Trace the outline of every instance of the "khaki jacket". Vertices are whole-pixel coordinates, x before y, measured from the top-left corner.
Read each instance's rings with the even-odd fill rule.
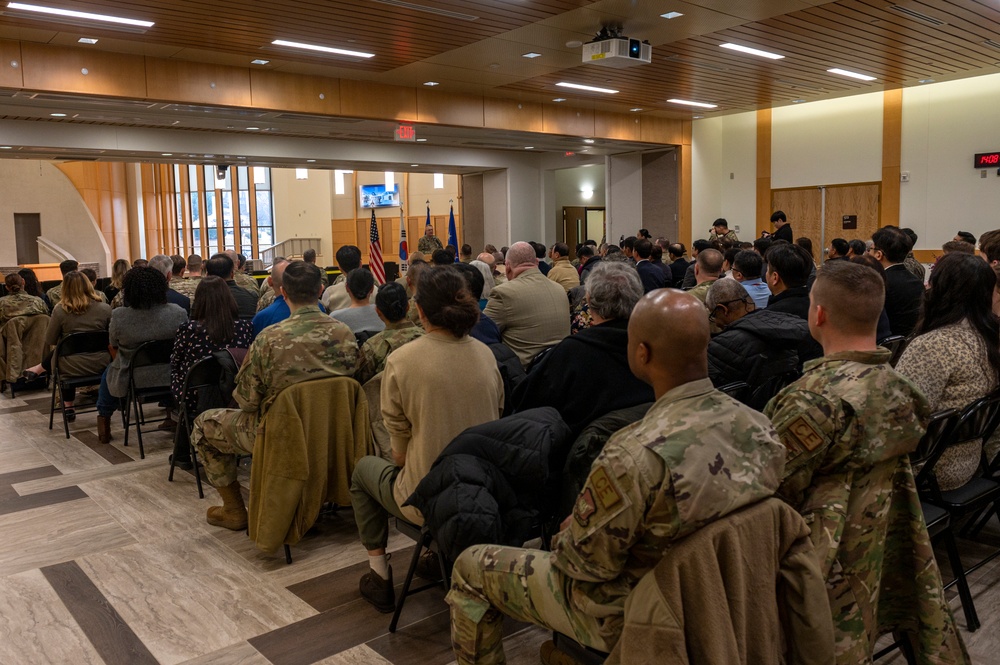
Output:
[[[606,664],[659,662],[675,664],[750,663],[757,665],[831,665],[835,662],[833,624],[823,576],[809,537],[810,529],[795,510],[777,498],[769,498],[700,528],[668,550],[658,565],[645,575],[626,601],[624,631]]]
[[[568,292],[573,288],[580,285],[580,281],[579,274],[566,257],[555,260],[547,276],[548,279],[559,284]]]
[[[249,513],[249,536],[262,551],[271,552],[283,544],[295,545],[314,524],[323,503],[331,501],[339,505],[350,505],[350,483],[356,461],[374,451],[366,397],[359,384],[350,377],[334,377],[296,383],[277,395],[257,433],[251,470]]]
[[[491,292],[484,314],[492,319],[501,331],[503,342],[517,355],[523,367],[527,367],[538,353],[558,343],[570,334],[570,315],[568,298],[565,290],[559,285],[551,281],[536,268],[530,268],[512,280],[496,286]]]
[[[45,347],[45,334],[50,317],[41,315],[17,316],[7,321],[0,330],[0,379],[8,383],[15,383],[24,370],[41,362]]]

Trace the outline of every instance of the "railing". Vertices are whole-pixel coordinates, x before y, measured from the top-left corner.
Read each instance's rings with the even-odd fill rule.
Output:
[[[37,243],[40,262],[53,262],[58,263],[65,260],[75,260],[75,258],[70,252],[54,242],[42,236],[37,236]],[[48,261],[43,260],[43,254],[47,254]]]
[[[318,255],[322,255],[321,248],[321,239],[317,238],[301,238],[297,237],[285,240],[268,248],[260,250],[259,255],[260,260],[267,266],[272,265],[275,257],[280,256],[290,259],[295,258],[301,258],[306,250],[310,249],[314,249]]]

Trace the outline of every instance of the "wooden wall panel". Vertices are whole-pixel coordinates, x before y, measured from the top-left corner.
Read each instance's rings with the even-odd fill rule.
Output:
[[[880,183],[866,183],[866,184],[829,186],[826,191],[825,246],[835,237],[868,240],[880,226]],[[857,229],[843,230],[843,215],[857,215]],[[815,249],[821,239],[816,235],[813,239]],[[798,236],[797,230],[793,224],[793,229]]]
[[[201,63],[151,58],[146,58],[146,86],[149,98],[158,100],[232,106],[251,106],[251,98],[249,69]]]
[[[795,237],[808,237],[814,241],[814,250],[820,241],[820,230],[822,222],[822,198],[821,191],[816,187],[774,190],[769,205],[771,210],[783,210],[791,224]]]
[[[416,93],[417,99],[417,118],[419,122],[472,127],[484,127],[484,114],[483,97],[457,93],[442,92],[429,89],[418,89]]]
[[[692,240],[692,180],[693,176],[692,157],[692,148],[690,144],[683,144],[675,148],[678,162],[678,241],[690,248]]]
[[[772,116],[771,109],[758,110],[756,117],[757,122],[756,129],[756,234],[758,238],[763,231],[771,231],[770,216],[774,209],[772,208],[771,175],[772,139]]]
[[[641,124],[640,119],[634,115],[597,111],[595,115],[595,127],[594,136],[611,139],[635,141],[641,140]]]
[[[0,40],[0,87],[20,88],[23,87],[23,80],[21,62],[21,47],[20,42],[16,41]],[[10,66],[12,61],[16,61],[19,65],[16,67]]]
[[[251,102],[254,107],[306,113],[337,115],[341,112],[340,99],[340,79],[277,72],[262,70],[250,70]]]
[[[484,101],[484,126],[489,128],[531,132],[540,132],[544,131],[543,106],[537,103],[487,97]]]
[[[641,140],[647,142],[677,145],[690,144],[690,129],[688,128],[686,144],[684,123],[690,125],[690,121],[683,121],[674,119],[646,116],[640,118]]]
[[[881,210],[879,226],[900,225],[900,186],[902,111],[902,90],[897,88],[883,92],[883,136],[881,194]]]
[[[145,98],[147,93],[142,57],[98,51],[21,42],[21,67],[24,87],[28,89],[138,98]],[[88,74],[82,74],[85,68]]]
[[[593,110],[573,108],[556,105],[545,105],[543,109],[543,129],[544,133],[586,137],[592,137],[595,133],[595,118]]]
[[[78,191],[98,225],[111,253],[112,259],[124,258],[131,260],[129,241],[127,186],[126,179],[126,165],[122,163],[100,162],[61,162],[54,165],[63,172]]]
[[[335,219],[331,221],[334,252],[344,245],[355,245],[361,250],[363,263],[367,264],[369,260],[369,226],[371,216],[354,220],[346,219]],[[399,235],[400,221],[398,215],[390,217],[376,217],[384,261],[399,261]],[[419,239],[423,234],[427,215],[406,217],[408,251],[416,252]],[[448,231],[449,215],[431,215],[431,222],[437,236],[446,246]],[[464,241],[460,215],[457,209],[455,216],[459,248]],[[426,256],[425,260],[430,261],[430,256]]]
[[[340,84],[341,112],[344,116],[382,119],[415,121],[417,117],[417,97],[415,89],[397,86],[385,85],[364,81],[341,79]]]

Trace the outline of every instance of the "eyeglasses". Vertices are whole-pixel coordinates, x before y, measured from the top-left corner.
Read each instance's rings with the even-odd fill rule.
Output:
[[[715,307],[709,315],[710,322],[714,323],[716,316],[716,312],[719,307],[728,307],[732,304],[737,303],[741,303],[749,304],[749,300],[745,298],[739,298],[728,301],[721,302],[716,304]]]

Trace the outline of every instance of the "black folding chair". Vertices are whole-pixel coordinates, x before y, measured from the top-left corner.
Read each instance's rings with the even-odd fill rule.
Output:
[[[756,386],[751,386],[749,390],[749,395],[746,400],[741,400],[744,404],[758,411],[763,411],[769,401],[783,389],[798,379],[802,375],[796,371],[788,371],[772,375]]]
[[[878,342],[879,346],[888,349],[891,353],[889,364],[894,368],[910,340],[908,338],[900,335],[893,335],[882,339]]]
[[[396,526],[399,531],[415,541],[416,545],[405,580],[400,592],[389,628],[390,633],[395,632],[407,596],[439,586],[447,593],[450,580],[450,571],[448,565],[436,544],[430,531],[426,526],[421,527],[396,517]],[[416,588],[410,588],[420,560],[421,555],[425,549],[432,552],[436,553],[440,567],[441,579],[437,581],[432,581]]]
[[[746,382],[738,381],[718,387],[718,389],[728,395],[732,398],[742,403],[749,399],[749,395],[750,387]]]
[[[168,476],[168,481],[172,482],[177,459],[183,447],[182,437],[186,438],[186,444],[190,450],[190,455],[196,480],[199,498],[204,498],[199,466],[195,449],[191,437],[194,421],[201,411],[216,406],[225,407],[228,399],[220,395],[214,404],[202,398],[207,390],[221,390],[220,385],[223,369],[218,360],[212,355],[195,362],[189,369],[185,377],[179,408],[178,426],[175,435],[175,443]],[[194,396],[198,401],[198,406],[193,413],[188,407],[188,396]]]
[[[69,425],[63,403],[62,396],[66,390],[92,386],[100,384],[103,372],[94,374],[77,376],[65,376],[60,369],[60,361],[77,355],[108,352],[109,342],[109,331],[85,331],[68,334],[59,340],[51,360],[52,374],[52,386],[49,429],[53,429],[55,410],[61,411],[66,439],[70,438]],[[92,408],[76,411],[80,413],[96,412],[96,403]],[[57,407],[57,392],[60,396]]]
[[[169,366],[174,343],[173,338],[166,340],[156,340],[143,343],[134,353],[129,366],[128,375],[128,390],[123,407],[124,445],[128,445],[130,427],[135,424],[140,454],[140,458],[144,460],[144,451],[141,425],[165,421],[167,417],[147,420],[142,407],[148,402],[172,399],[170,384],[139,387],[135,385],[135,372],[140,369],[162,365]]]

